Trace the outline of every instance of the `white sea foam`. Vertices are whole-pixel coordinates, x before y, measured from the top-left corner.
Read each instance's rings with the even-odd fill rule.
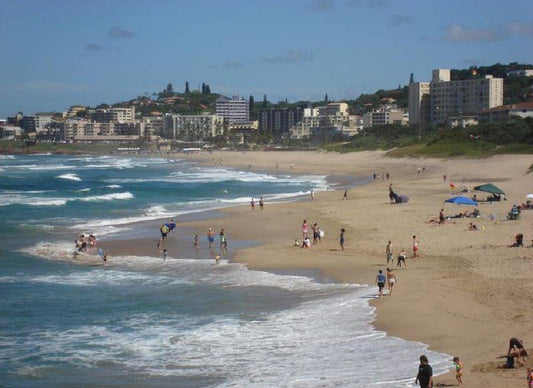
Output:
[[[225,387],[249,386],[253,387],[276,386],[314,387],[319,386],[373,386],[411,387],[416,373],[418,356],[423,353],[428,355],[435,374],[446,372],[450,366],[450,356],[430,351],[426,345],[388,336],[372,327],[375,309],[368,305],[368,297],[374,294],[375,288],[338,284],[319,284],[305,277],[276,275],[249,270],[238,264],[215,265],[201,260],[168,260],[140,257],[111,257],[110,265],[118,266],[58,275],[26,276],[23,281],[97,288],[101,285],[127,287],[134,282],[136,289],[145,286],[171,286],[181,284],[214,284],[224,288],[257,287],[281,288],[299,293],[301,302],[289,309],[260,312],[249,318],[228,314],[197,317],[149,309],[145,311],[128,314],[117,328],[113,322],[77,326],[71,330],[39,329],[13,346],[9,346],[0,351],[5,359],[20,358],[18,365],[23,366],[25,354],[20,355],[20,349],[28,348],[38,367],[53,362],[86,369],[110,364],[127,374],[133,371],[148,378],[160,376],[191,377],[220,377]],[[2,277],[0,281],[11,281],[10,277]],[[127,266],[127,271],[118,269]]]
[[[69,174],[65,174],[57,176],[56,177],[56,178],[61,179],[76,181],[80,181],[82,180],[77,174],[71,173],[67,173]]]
[[[103,201],[122,200],[126,200],[133,199],[134,197],[133,193],[127,192],[124,192],[120,193],[114,193],[101,195],[93,196],[78,198],[77,200],[86,202]]]
[[[8,159],[12,160],[16,158],[15,157],[14,155],[0,155],[0,160],[3,159]]]
[[[74,197],[65,198],[53,197],[42,197],[29,195],[5,193],[0,194],[0,206],[18,205],[41,206],[61,206],[65,205],[69,202],[77,201],[88,202],[106,202],[116,200],[129,200],[134,198],[133,194],[129,192],[122,192],[120,193],[115,193],[100,195],[74,198]]]
[[[61,206],[66,204],[68,200],[60,198],[51,198],[31,196],[19,194],[0,194],[0,206],[20,205],[39,206]]]
[[[106,188],[115,189],[122,188],[122,186],[114,184],[110,185],[107,185]]]

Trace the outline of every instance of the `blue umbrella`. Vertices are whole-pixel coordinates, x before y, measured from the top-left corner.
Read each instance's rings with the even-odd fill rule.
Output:
[[[446,200],[445,201],[445,202],[454,203],[458,205],[472,205],[477,206],[478,204],[477,202],[469,198],[462,196],[456,196],[458,197],[453,197]]]

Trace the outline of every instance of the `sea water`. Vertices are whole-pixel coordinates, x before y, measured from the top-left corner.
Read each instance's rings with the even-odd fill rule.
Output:
[[[72,251],[74,236],[83,231],[95,232],[102,239],[135,232],[136,221],[163,218],[231,206],[262,196],[268,201],[295,199],[311,190],[327,190],[328,183],[324,176],[303,176],[242,171],[221,167],[202,167],[185,161],[156,158],[33,155],[29,156],[0,156],[0,384],[4,386],[110,385],[119,384],[127,386],[322,387],[412,386],[420,354],[427,354],[436,374],[448,371],[450,356],[429,351],[426,345],[389,336],[373,327],[374,310],[367,302],[376,295],[374,289],[364,285],[320,282],[311,274],[279,274],[249,270],[244,266],[224,260],[217,266],[207,257],[176,257],[165,261],[152,257],[113,257],[113,265],[102,267],[81,266],[53,260],[55,253]]]

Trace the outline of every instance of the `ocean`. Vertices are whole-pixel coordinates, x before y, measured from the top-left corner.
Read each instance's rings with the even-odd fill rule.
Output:
[[[219,208],[244,204],[262,195],[267,202],[297,200],[310,192],[330,189],[331,184],[324,176],[242,171],[221,166],[207,167],[182,160],[130,156],[0,155],[0,385],[10,387],[77,385],[99,386],[260,387],[414,387],[419,355],[427,354],[436,374],[449,371],[450,356],[428,350],[427,345],[392,337],[372,326],[375,310],[367,303],[376,294],[373,286],[322,281],[312,272],[274,273],[248,270],[245,266],[225,260],[216,266],[207,252],[191,257],[178,257],[166,261],[153,257],[113,257],[113,266],[83,266],[56,260],[58,255],[72,253],[77,234],[91,232],[102,240],[138,233],[138,222],[173,217],[208,217]]]

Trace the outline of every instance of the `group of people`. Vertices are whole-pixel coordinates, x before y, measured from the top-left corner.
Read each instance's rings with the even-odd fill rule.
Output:
[[[264,206],[264,201],[263,197],[260,197],[259,201],[258,201],[260,209],[263,210]],[[251,198],[250,205],[251,205],[251,209],[254,210],[255,208],[255,204],[256,202],[254,198]]]
[[[310,229],[306,219],[304,219],[301,226],[302,236],[303,240],[300,248],[310,248],[311,244],[315,245],[319,243],[324,236],[325,235],[323,229],[315,221],[312,225]],[[310,232],[311,228],[313,240],[312,243],[309,236]],[[295,244],[295,246],[300,246],[300,244]]]
[[[379,296],[383,296],[383,290],[386,284],[388,288],[388,295],[392,294],[393,287],[394,285],[397,281],[396,275],[394,273],[392,269],[388,268],[386,270],[386,274],[383,274],[383,270],[378,270],[378,273],[376,277],[376,283],[378,287]]]
[[[75,244],[75,248],[77,252],[85,252],[94,253],[94,252],[96,248],[96,237],[92,234],[91,234],[87,237],[83,234],[81,234],[78,239],[77,238],[74,242]]]

